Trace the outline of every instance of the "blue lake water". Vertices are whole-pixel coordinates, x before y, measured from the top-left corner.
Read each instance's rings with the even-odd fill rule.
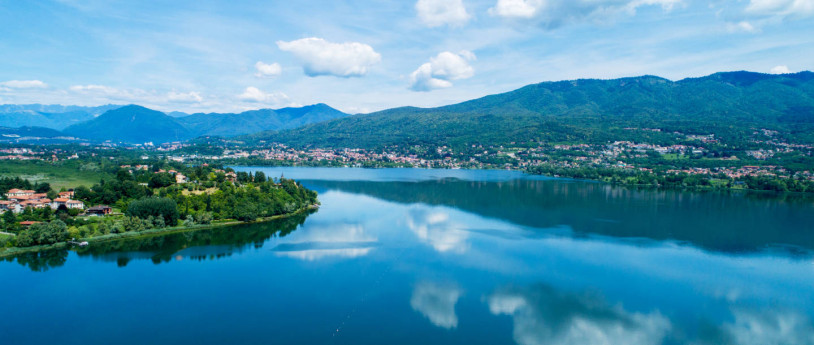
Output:
[[[3,295],[0,299],[0,344],[633,344],[814,344],[814,201],[801,196],[740,193],[695,193],[621,188],[599,183],[526,176],[518,172],[402,169],[237,168],[296,179],[320,193],[321,208],[312,214],[266,223],[95,244],[78,251],[55,251],[0,261]]]

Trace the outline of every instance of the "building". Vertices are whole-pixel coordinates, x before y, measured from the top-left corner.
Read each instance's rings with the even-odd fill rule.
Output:
[[[64,192],[59,192],[59,197],[62,198],[72,199],[75,195],[73,190],[69,190]]]
[[[16,189],[11,189],[6,193],[5,194],[7,198],[17,197],[24,196],[30,196],[36,193],[35,192],[34,190],[24,190],[18,189],[14,188]]]
[[[95,206],[91,207],[85,212],[89,215],[100,216],[108,215],[112,212],[112,208],[106,205],[97,205]]]
[[[180,184],[188,182],[188,180],[186,176],[180,173],[178,173],[175,175],[176,183],[179,184]]]

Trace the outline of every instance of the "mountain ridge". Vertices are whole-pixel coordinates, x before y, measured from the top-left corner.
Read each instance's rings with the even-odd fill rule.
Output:
[[[269,131],[246,136],[246,140],[279,142],[297,146],[346,147],[372,148],[396,145],[405,146],[425,144],[444,145],[500,144],[516,141],[568,142],[581,141],[597,143],[630,138],[622,129],[629,127],[656,127],[671,131],[708,132],[726,136],[738,136],[756,126],[764,126],[802,136],[809,142],[814,141],[811,133],[814,122],[814,73],[808,71],[791,74],[776,75],[737,71],[716,73],[707,76],[674,81],[654,76],[631,77],[614,79],[585,79],[545,82],[527,85],[511,91],[435,108],[402,107],[309,125],[287,131]]]

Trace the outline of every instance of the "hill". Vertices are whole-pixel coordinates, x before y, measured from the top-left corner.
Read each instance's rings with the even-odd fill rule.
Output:
[[[35,126],[61,130],[71,125],[90,120],[106,111],[118,108],[121,105],[107,105],[95,107],[31,104],[22,105],[12,104],[0,105],[0,126],[5,127],[16,127]]]
[[[600,143],[615,140],[633,140],[642,135],[640,131],[625,130],[630,127],[661,129],[663,133],[678,131],[693,134],[713,134],[726,139],[741,138],[760,128],[780,131],[785,138],[800,142],[814,143],[814,72],[779,75],[772,75],[748,72],[724,72],[703,77],[673,81],[653,76],[602,80],[590,79],[532,84],[513,91],[437,108],[397,108],[318,123],[291,130],[258,133],[243,139],[281,142],[296,146],[349,147],[371,148],[395,145],[406,146],[419,144],[465,146],[472,144],[498,144],[527,141]]]
[[[173,117],[161,112],[135,105],[131,105],[108,111],[101,115],[90,120],[65,128],[64,133],[87,139],[98,141],[110,140],[115,142],[134,143],[183,141],[201,136],[219,136],[226,137],[261,132],[261,131],[290,129],[306,124],[348,116],[349,115],[323,104],[317,104],[298,108],[266,109],[255,110],[238,113],[200,113],[178,117]]]
[[[194,114],[177,118],[178,122],[182,124],[196,136],[208,135],[215,136],[234,136],[270,130],[281,130],[295,128],[304,125],[344,117],[349,115],[324,104],[316,104],[308,106],[294,108],[270,109],[264,109],[248,111],[236,114],[232,113],[222,113]]]
[[[71,135],[97,141],[110,140],[116,142],[137,143],[154,142],[158,143],[187,140],[193,137],[191,132],[171,117],[161,112],[135,105],[130,105],[108,111],[92,120],[67,127],[64,132]]]
[[[42,127],[30,127],[26,126],[17,128],[0,127],[0,142],[5,143],[45,144],[64,143],[72,142],[79,140],[76,138],[70,137],[56,130]]]

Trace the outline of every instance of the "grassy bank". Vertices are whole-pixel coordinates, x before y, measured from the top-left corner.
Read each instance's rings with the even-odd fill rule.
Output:
[[[180,226],[154,229],[114,234],[108,234],[94,237],[78,239],[77,241],[86,241],[92,244],[123,239],[136,238],[148,236],[164,235],[183,232],[195,231],[239,225],[262,223],[293,216],[319,208],[315,204],[288,214],[260,218],[252,222],[245,222],[234,220],[230,220],[216,221],[210,224],[204,225]],[[68,243],[63,242],[51,245],[23,247],[0,248],[0,258],[8,257],[28,253],[69,247]]]

